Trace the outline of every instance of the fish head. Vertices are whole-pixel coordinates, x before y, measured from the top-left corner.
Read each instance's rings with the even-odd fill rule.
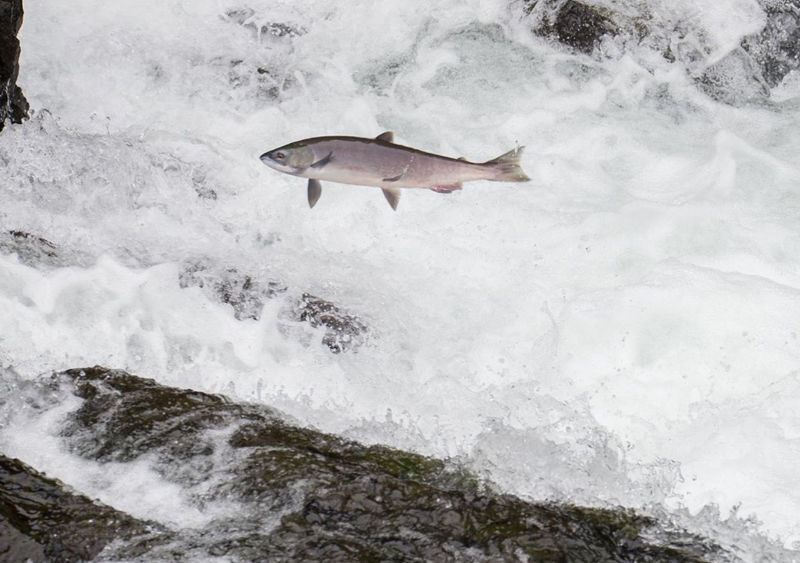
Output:
[[[278,171],[290,174],[299,175],[303,173],[315,160],[315,154],[312,148],[304,144],[298,143],[293,143],[279,148],[274,149],[265,153],[260,156],[260,160],[266,165]]]

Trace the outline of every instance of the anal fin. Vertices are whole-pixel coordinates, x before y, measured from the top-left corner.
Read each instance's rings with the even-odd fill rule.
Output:
[[[399,190],[391,188],[382,188],[382,191],[386,199],[394,211],[396,209],[400,198],[400,194]]]
[[[461,190],[463,185],[459,182],[451,184],[446,184],[434,185],[430,187],[431,190],[438,193],[450,193],[454,191]]]
[[[321,196],[322,191],[322,187],[320,181],[316,179],[309,179],[308,182],[308,190],[307,188],[308,201],[310,208],[313,208]]]

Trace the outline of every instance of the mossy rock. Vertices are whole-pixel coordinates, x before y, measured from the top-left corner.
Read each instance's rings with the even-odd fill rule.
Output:
[[[65,445],[74,453],[99,463],[146,459],[152,469],[183,490],[182,497],[196,500],[198,508],[220,502],[237,506],[234,513],[213,518],[203,529],[168,529],[144,523],[86,499],[72,516],[75,527],[89,521],[99,522],[97,530],[84,528],[83,535],[94,540],[83,554],[86,558],[180,560],[225,557],[232,560],[309,561],[497,561],[519,560],[544,561],[702,561],[724,553],[712,543],[687,533],[666,532],[657,521],[626,509],[607,510],[552,503],[537,503],[500,493],[453,463],[381,446],[366,446],[294,424],[276,411],[260,405],[238,404],[219,396],[172,388],[121,371],[95,367],[54,374],[48,385],[80,396],[84,403],[68,416],[62,435]],[[49,524],[44,511],[29,524],[14,526],[17,542],[32,541],[37,545],[54,545],[59,528]],[[23,508],[24,496],[7,504],[6,513]],[[649,540],[651,529],[661,529],[659,543]],[[47,486],[68,495],[56,482]],[[109,537],[121,540],[108,547]]]

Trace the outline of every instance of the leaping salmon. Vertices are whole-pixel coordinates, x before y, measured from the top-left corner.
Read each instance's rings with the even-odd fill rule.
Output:
[[[312,209],[321,196],[321,180],[350,184],[380,187],[392,208],[396,210],[400,195],[399,188],[426,188],[442,194],[461,189],[464,181],[485,180],[503,182],[522,182],[530,180],[518,163],[524,147],[519,147],[496,158],[482,163],[470,162],[463,158],[456,159],[425,152],[410,147],[393,144],[393,132],[385,132],[374,139],[342,136],[317,137],[294,142],[262,154],[259,159],[269,167],[287,174],[308,178],[308,203]]]

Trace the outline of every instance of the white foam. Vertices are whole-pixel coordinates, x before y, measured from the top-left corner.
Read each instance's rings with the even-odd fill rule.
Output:
[[[13,399],[18,405],[4,404],[3,415],[12,415],[5,422],[0,444],[5,455],[19,458],[49,476],[58,478],[81,494],[139,518],[158,522],[170,527],[201,527],[224,513],[224,507],[212,506],[202,510],[190,499],[180,485],[167,481],[152,468],[152,459],[142,458],[123,463],[111,462],[101,463],[91,462],[67,451],[59,435],[60,428],[67,413],[79,407],[81,401],[75,397],[64,396],[58,406],[46,410],[22,408],[24,398],[21,394]]]

